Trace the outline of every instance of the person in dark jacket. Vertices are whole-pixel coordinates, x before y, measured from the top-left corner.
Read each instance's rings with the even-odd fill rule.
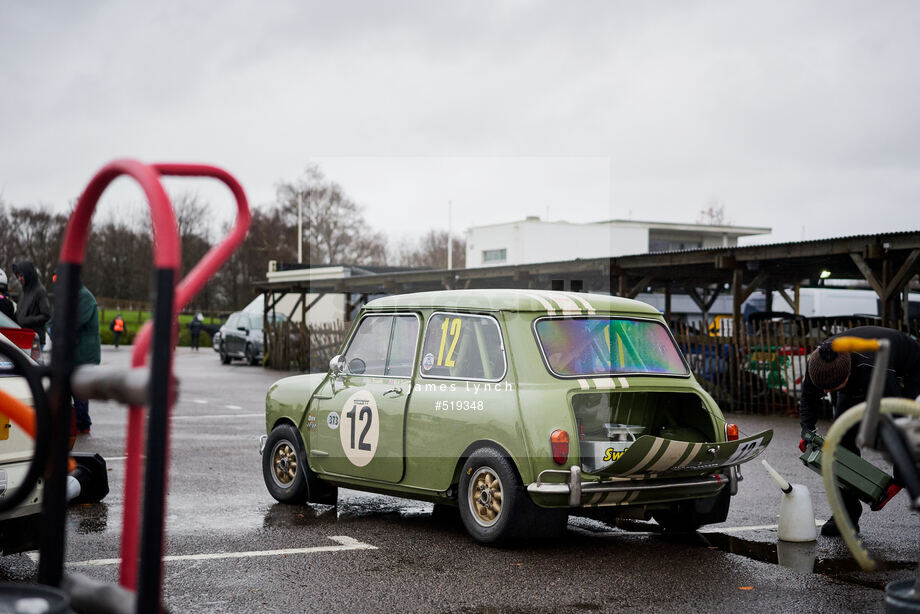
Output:
[[[99,330],[99,317],[97,303],[92,293],[81,283],[78,296],[75,338],[75,365],[99,364],[101,360],[101,342]],[[77,434],[90,434],[92,422],[89,413],[89,401],[73,396],[73,402],[76,419]],[[55,326],[53,319],[48,328]]]
[[[806,373],[802,383],[802,393],[800,399],[800,422],[803,434],[814,431],[823,396],[831,392],[834,419],[858,403],[865,401],[876,357],[875,353],[837,353],[832,350],[831,343],[835,336],[825,341],[808,357]],[[863,326],[848,330],[837,336],[850,336],[869,339],[887,339],[891,345],[883,397],[898,397],[914,399],[920,395],[920,345],[906,334],[891,329],[874,326]],[[858,532],[858,520],[862,512],[861,501],[853,494],[843,489],[842,497],[848,513]],[[855,440],[858,428],[854,427],[847,432],[840,443],[847,449],[859,455]],[[821,533],[826,536],[836,536],[840,534],[832,517],[822,526]]]
[[[0,268],[0,313],[2,313],[15,321],[15,311],[16,307],[14,302],[8,297],[8,281],[6,273]]]
[[[200,313],[192,318],[188,325],[190,332],[191,342],[190,344],[192,349],[199,350],[199,341],[203,323],[203,317]]]
[[[16,322],[24,328],[32,329],[38,333],[41,346],[45,345],[45,327],[51,316],[51,307],[46,290],[39,280],[34,266],[31,261],[24,261],[13,265],[12,270],[17,277],[22,287],[22,291],[15,314]]]

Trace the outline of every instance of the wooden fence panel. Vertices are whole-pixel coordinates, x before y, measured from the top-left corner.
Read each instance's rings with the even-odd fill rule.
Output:
[[[299,322],[282,321],[270,325],[267,332],[269,338],[268,353],[265,359],[265,366],[279,370],[294,370],[302,372],[319,372],[327,370],[330,359],[339,352],[350,327],[350,323],[341,323],[307,326]]]

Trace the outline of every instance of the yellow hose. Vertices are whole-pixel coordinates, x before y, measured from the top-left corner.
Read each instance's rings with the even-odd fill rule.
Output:
[[[861,403],[846,411],[833,422],[824,439],[823,451],[822,476],[828,499],[836,525],[855,559],[864,571],[874,571],[876,567],[875,562],[858,537],[846,511],[836,483],[834,470],[836,449],[843,435],[852,427],[860,422],[866,407],[866,403]],[[896,413],[920,418],[920,403],[905,398],[883,398],[881,402],[880,409],[881,413],[889,414]]]

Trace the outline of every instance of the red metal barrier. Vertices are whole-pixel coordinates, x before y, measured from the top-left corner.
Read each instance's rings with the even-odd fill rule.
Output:
[[[152,166],[161,176],[210,177],[223,182],[231,191],[237,203],[237,217],[231,232],[208,252],[177,286],[174,315],[181,311],[207,281],[233,253],[246,236],[251,218],[247,199],[241,186],[232,176],[221,169],[211,166],[183,164],[156,164]],[[126,453],[127,457],[124,496],[125,501],[121,542],[121,566],[119,583],[126,588],[136,589],[140,513],[141,459],[144,437],[143,407],[132,406],[129,415],[127,431]],[[152,322],[146,322],[135,338],[131,366],[143,366],[147,358],[152,335]]]
[[[169,419],[172,402],[172,358],[177,332],[175,324],[177,314],[205,284],[244,239],[250,223],[248,202],[241,186],[231,175],[214,166],[185,164],[145,164],[132,160],[117,160],[104,167],[91,181],[79,200],[69,222],[61,251],[62,286],[60,304],[70,308],[74,305],[92,215],[100,197],[109,184],[119,176],[128,175],[139,183],[149,202],[154,238],[154,262],[156,269],[157,293],[153,321],[146,323],[135,339],[131,366],[144,366],[151,352],[150,420],[147,444],[143,526],[141,522],[141,480],[144,451],[145,412],[142,406],[131,406],[128,415],[124,509],[121,546],[120,585],[138,592],[138,611],[159,612],[162,570],[163,518],[165,514],[165,489],[168,475]],[[181,282],[176,283],[181,265],[179,234],[172,207],[160,180],[162,176],[209,177],[223,182],[233,193],[238,208],[235,225],[226,238],[208,252]],[[39,580],[54,586],[59,585],[62,573],[64,525],[63,481],[48,481],[46,492],[53,498],[54,517],[48,519],[51,528],[40,559]],[[63,398],[69,395],[69,378],[72,371],[72,343],[68,340],[54,346],[52,386],[52,407],[61,407]],[[52,439],[56,442],[64,431],[62,426],[52,428],[58,432]],[[64,313],[62,330],[73,325]],[[53,465],[52,475],[61,467]]]

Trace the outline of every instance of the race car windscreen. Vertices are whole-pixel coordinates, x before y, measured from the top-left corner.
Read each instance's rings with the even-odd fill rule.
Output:
[[[660,322],[620,318],[598,317],[578,318],[545,318],[537,321],[535,328],[538,339],[550,370],[558,376],[584,376],[643,373],[665,375],[688,375],[688,368],[667,329]]]

